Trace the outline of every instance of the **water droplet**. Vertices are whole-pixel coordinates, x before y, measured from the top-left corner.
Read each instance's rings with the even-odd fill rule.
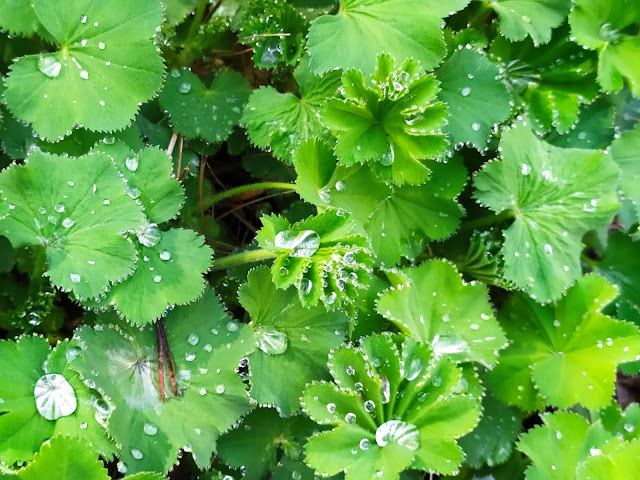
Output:
[[[134,459],[141,460],[144,456],[144,455],[140,450],[136,449],[131,449],[131,454]]]
[[[171,253],[165,250],[166,251],[162,251],[159,255],[160,259],[165,260],[165,261],[170,260],[171,256]]]
[[[190,92],[191,90],[191,84],[188,82],[182,82],[178,88],[178,92],[182,94],[186,94]]]
[[[464,87],[463,89],[462,87],[461,94],[464,98],[465,97],[469,96],[471,92],[471,88],[469,87]]]
[[[37,409],[41,416],[48,420],[56,420],[61,417],[68,416],[75,412],[77,405],[77,401],[74,389],[62,375],[56,374],[46,374],[37,380],[34,390],[35,401]]]
[[[81,281],[81,277],[79,274],[75,273],[71,273],[70,276],[72,283],[76,284],[80,282]]]
[[[75,223],[75,221],[69,218],[65,218],[62,222],[62,226],[67,229],[72,227]]]
[[[411,424],[397,420],[390,420],[379,426],[376,431],[376,443],[381,447],[385,447],[389,442],[394,442],[407,448],[412,451],[418,450],[420,437],[417,427]]]
[[[77,347],[70,347],[67,351],[65,355],[67,362],[72,362],[81,352],[81,350]]]
[[[158,275],[156,275],[153,277],[153,281],[156,283],[160,283],[162,279],[162,276]]]
[[[193,334],[190,334],[187,340],[188,343],[193,346],[197,345],[199,342],[199,337],[195,333],[191,333]]]
[[[105,43],[103,42],[98,42],[98,48],[102,50],[104,50],[106,47]]]
[[[482,126],[478,123],[474,122],[475,123],[472,123],[471,127],[473,131],[479,131],[481,127]]]
[[[352,424],[356,422],[356,416],[354,413],[350,412],[346,414],[345,419],[346,423],[351,424]]]
[[[431,379],[431,382],[433,386],[438,387],[442,385],[442,378],[438,376],[436,376]]]
[[[227,323],[226,328],[229,332],[233,333],[238,331],[239,327],[238,324],[232,321],[231,321]]]
[[[345,188],[345,186],[343,182],[342,181],[338,181],[335,186],[336,190],[339,191],[343,191]]]
[[[56,212],[60,213],[64,212],[65,208],[66,207],[62,204],[58,204],[53,208],[57,211]]]
[[[372,412],[375,408],[375,403],[371,400],[366,400],[364,403],[364,407],[367,412]]]
[[[418,377],[422,371],[424,367],[422,361],[418,358],[413,358],[409,364],[408,368],[406,368],[405,374],[405,378],[409,381],[411,381]]]
[[[181,77],[181,73],[180,70],[176,69],[172,69],[170,73],[170,75],[174,78],[179,78]]]
[[[155,223],[151,223],[144,226],[143,230],[136,232],[137,237],[140,243],[145,246],[150,248],[156,246],[160,242],[161,238],[161,233],[156,224]]]
[[[294,257],[310,257],[319,249],[321,238],[315,231],[307,230],[296,233],[291,230],[287,230],[278,233],[275,238],[275,246],[279,248],[292,250],[290,255]]]
[[[326,408],[329,413],[334,413],[336,409],[336,405],[333,403],[329,403]]]
[[[85,80],[89,78],[89,75],[87,71],[85,70],[81,70],[80,73],[80,77]]]
[[[186,361],[191,362],[195,360],[196,356],[194,353],[187,353],[185,356]]]
[[[56,60],[53,56],[40,56],[38,60],[38,69],[49,78],[56,78],[59,76],[62,66],[60,62]]]
[[[364,451],[369,450],[370,446],[371,445],[369,440],[365,438],[363,438],[359,443],[359,445],[360,449]]]
[[[524,23],[530,24],[531,22],[531,18],[528,16],[525,15],[521,16],[521,18]]]
[[[312,281],[306,278],[303,278],[300,283],[300,292],[305,296],[310,294],[312,290],[313,285]]]
[[[125,161],[125,166],[126,166],[128,170],[132,171],[132,172],[137,170],[139,165],[139,161],[137,157],[128,157]]]
[[[215,392],[218,394],[223,394],[226,390],[226,386],[223,384],[218,384],[215,388]]]
[[[153,424],[147,423],[146,423],[143,428],[144,433],[148,435],[153,436],[157,434],[158,430],[157,426]]]
[[[521,166],[521,171],[522,175],[529,175],[531,171],[531,167],[529,164],[525,163],[524,162]]]
[[[272,327],[263,327],[256,331],[256,339],[258,347],[265,353],[269,355],[277,355],[285,353],[288,346],[288,342],[286,334],[277,330]]]
[[[393,144],[391,144],[388,151],[384,153],[380,159],[379,158],[379,163],[383,166],[387,166],[387,167],[392,165],[395,159],[395,150]]]

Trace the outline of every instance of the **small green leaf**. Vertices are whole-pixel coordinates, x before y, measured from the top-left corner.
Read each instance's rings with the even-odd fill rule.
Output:
[[[294,75],[299,87],[299,96],[289,93],[279,93],[274,87],[263,87],[253,92],[244,111],[242,121],[247,127],[247,132],[252,143],[263,149],[270,148],[275,156],[288,162],[292,161],[294,153],[306,140],[323,137],[327,131],[318,118],[318,113],[329,97],[333,97],[340,83],[340,72],[330,72],[323,76],[314,76],[309,70],[308,61],[303,61],[296,69]]]
[[[373,251],[379,262],[390,267],[403,257],[414,258],[424,251],[424,239],[442,240],[451,235],[459,226],[463,211],[455,199],[461,192],[467,180],[467,172],[459,157],[455,156],[446,162],[432,162],[429,180],[421,186],[406,185],[401,187],[387,184],[381,180],[367,167],[336,167],[336,161],[326,144],[308,143],[302,147],[294,163],[298,174],[297,187],[300,194],[306,201],[323,206],[328,205],[350,212],[353,220],[370,239]]]
[[[277,289],[271,280],[271,274],[267,268],[262,267],[249,272],[247,283],[240,287],[238,295],[241,304],[249,314],[252,322],[248,325],[253,329],[258,349],[249,356],[251,387],[251,394],[261,405],[272,404],[285,415],[291,415],[300,409],[299,399],[306,384],[313,380],[327,379],[328,375],[326,364],[329,351],[339,346],[345,340],[348,317],[342,312],[328,312],[320,305],[305,309],[297,299],[297,293],[291,289],[285,290]],[[287,375],[273,375],[272,372],[287,372]]]
[[[201,296],[205,288],[202,276],[211,266],[212,249],[204,243],[204,238],[189,230],[173,229],[162,232],[156,230],[161,239],[155,244],[137,243],[138,259],[134,274],[123,281],[112,286],[102,303],[113,303],[121,315],[131,322],[138,325],[152,322],[163,315],[168,306],[189,304]],[[144,298],[139,298],[142,292]]]
[[[599,51],[598,81],[604,91],[616,91],[623,87],[626,81],[634,97],[640,97],[640,67],[635,60],[640,54],[640,37],[632,33],[640,23],[640,5],[634,0],[577,0],[569,17],[572,33],[577,43],[589,49]]]
[[[171,124],[176,131],[188,138],[202,138],[211,142],[220,142],[226,140],[231,133],[234,126],[239,122],[242,115],[242,111],[249,97],[250,89],[248,82],[241,74],[228,70],[223,70],[216,75],[207,89],[195,74],[188,70],[179,70],[173,69],[167,77],[167,83],[160,97],[160,104],[171,114]]]
[[[639,328],[630,323],[616,320],[602,314],[601,310],[617,296],[617,289],[600,276],[588,275],[581,278],[555,306],[541,306],[522,295],[513,295],[500,313],[499,319],[511,343],[500,355],[500,360],[496,368],[489,372],[487,378],[494,393],[503,400],[527,410],[538,409],[546,403],[563,409],[579,403],[590,409],[603,407],[609,403],[614,391],[616,364],[634,360],[640,350]]]
[[[276,254],[276,258],[271,269],[273,281],[277,287],[285,289],[294,284],[298,290],[300,300],[305,307],[314,306],[321,300],[329,310],[354,301],[358,290],[367,287],[372,263],[371,255],[365,238],[352,234],[353,226],[346,211],[327,210],[322,213],[291,225],[285,218],[273,215],[262,217],[263,228],[259,231],[256,238],[261,247]]]
[[[424,161],[438,157],[445,151],[447,141],[440,129],[445,126],[447,113],[445,103],[435,102],[439,87],[439,83],[434,76],[424,74],[418,64],[412,60],[407,61],[394,71],[393,57],[383,54],[378,57],[377,69],[368,82],[359,70],[349,70],[343,75],[342,88],[345,99],[330,99],[322,111],[321,120],[338,138],[335,150],[341,165],[369,164],[380,177],[397,185],[425,183],[429,176],[429,169]]]
[[[10,72],[6,80],[7,88],[5,95],[7,106],[17,118],[33,123],[34,129],[38,134],[50,140],[55,140],[67,134],[77,123],[91,130],[110,131],[126,127],[138,111],[138,102],[147,101],[158,92],[162,84],[164,69],[163,61],[151,39],[162,22],[162,10],[158,1],[152,0],[129,1],[121,0],[99,3],[88,1],[62,0],[53,4],[47,0],[33,0],[33,9],[47,35],[59,47],[58,51],[22,57],[12,64]]]
[[[332,430],[311,437],[306,447],[307,461],[320,475],[332,475],[345,471],[347,480],[398,480],[400,472],[409,468],[438,473],[455,473],[464,456],[455,439],[473,429],[478,421],[480,406],[477,400],[470,396],[458,394],[462,372],[446,358],[435,358],[428,346],[416,344],[412,339],[401,340],[385,335],[374,335],[363,340],[360,348],[343,347],[332,354],[330,361],[331,372],[336,383],[314,382],[306,390],[303,397],[304,410],[316,422],[337,427]]]
[[[161,4],[163,7],[164,13],[166,20],[169,25],[175,25],[181,23],[190,11],[193,11],[197,5],[197,0],[161,0]]]
[[[640,151],[640,125],[634,129],[623,133],[615,140],[611,146],[611,156],[620,169],[622,173],[620,180],[620,187],[624,196],[632,200],[636,208],[640,208],[640,163],[638,160],[638,151]]]
[[[450,115],[448,123],[444,130],[450,137],[452,143],[470,143],[480,150],[485,147],[496,125],[504,121],[509,117],[511,109],[510,103],[511,97],[503,83],[497,78],[500,74],[499,68],[489,61],[483,54],[467,49],[455,51],[435,73],[436,77],[440,81],[442,89],[437,97],[448,105]]]
[[[611,438],[611,434],[605,431],[600,424],[589,425],[586,420],[576,414],[567,412],[559,412],[551,414],[547,413],[540,414],[544,425],[535,427],[522,436],[517,445],[518,449],[524,453],[533,461],[526,471],[526,480],[543,480],[550,479],[577,480],[591,478],[576,474],[576,468],[579,464],[593,455],[600,455],[602,449]]]
[[[283,460],[289,460],[297,464],[298,474],[309,473],[313,477],[313,471],[301,462],[303,454],[303,446],[307,438],[316,430],[317,426],[304,416],[299,415],[288,418],[281,418],[274,409],[258,408],[248,414],[237,428],[221,436],[218,442],[218,454],[225,463],[236,468],[242,468],[244,472],[243,480],[259,480],[271,471],[274,478],[301,479],[303,476],[294,476],[290,473],[288,477],[278,476],[275,472]],[[246,456],[249,449],[254,455]]]
[[[470,0],[451,0],[444,2],[437,0],[424,0],[417,3],[411,0],[340,0],[340,11],[335,15],[324,15],[313,21],[309,32],[308,47],[311,57],[311,68],[318,73],[338,69],[358,69],[366,75],[374,72],[376,57],[380,52],[387,52],[398,64],[411,57],[421,63],[425,69],[431,69],[440,63],[446,52],[445,44],[442,33],[442,19],[462,9],[468,4]]]
[[[22,480],[39,480],[45,478],[52,480],[110,480],[108,472],[103,468],[103,464],[98,455],[85,440],[74,437],[63,437],[59,436],[53,438],[47,443],[43,444],[33,463],[29,464],[26,468],[18,472],[18,478]]]
[[[126,192],[131,197],[139,200],[143,207],[147,218],[150,222],[158,224],[174,218],[179,212],[185,200],[185,194],[179,182],[171,176],[173,165],[172,161],[164,151],[156,147],[145,148],[136,153],[120,141],[111,145],[103,143],[98,145],[92,150],[103,152],[110,156],[116,167],[126,180],[127,184]]]
[[[519,41],[530,35],[535,44],[543,44],[549,42],[552,30],[562,24],[566,18],[572,4],[571,0],[495,0],[489,3],[500,17],[500,32],[511,41]]]
[[[14,165],[0,173],[0,193],[9,205],[10,215],[0,222],[0,234],[5,235],[15,247],[34,245],[45,246],[48,265],[47,274],[55,286],[71,292],[78,298],[94,297],[104,292],[110,282],[122,280],[132,271],[135,260],[135,248],[121,233],[138,229],[144,224],[144,216],[140,208],[125,192],[125,185],[107,155],[96,154],[75,158],[70,158],[33,151],[25,165]],[[54,170],[56,179],[50,177]]]
[[[486,287],[482,284],[463,284],[459,274],[452,265],[443,260],[433,260],[416,267],[408,268],[400,271],[407,279],[407,284],[402,283],[382,294],[377,303],[378,312],[391,321],[418,342],[429,345],[436,357],[445,355],[458,362],[475,361],[490,367],[495,364],[498,351],[506,346],[506,339],[493,314]]]
[[[504,277],[526,291],[541,303],[559,298],[565,289],[577,279],[581,272],[579,258],[582,247],[581,239],[586,231],[608,225],[618,208],[616,189],[618,174],[617,167],[604,152],[575,149],[560,149],[541,141],[526,127],[520,126],[504,131],[501,143],[502,161],[486,163],[474,178],[475,199],[497,213],[510,212],[516,218],[504,234],[505,240],[502,252],[505,264]]]
[[[80,350],[67,342],[61,343],[52,353],[45,339],[38,337],[21,337],[18,342],[6,341],[0,342],[0,368],[3,373],[3,380],[0,384],[0,459],[7,464],[31,460],[43,442],[55,435],[72,435],[82,438],[83,443],[89,443],[106,458],[112,457],[115,450],[104,429],[98,422],[99,416],[97,405],[101,405],[103,401],[97,391],[88,388],[82,381],[77,373],[69,368],[68,363]]]
[[[176,397],[172,396],[167,368],[165,363],[165,393],[168,400],[163,403],[159,396],[156,339],[154,328],[148,326],[141,329],[129,327],[123,332],[111,326],[94,328],[82,327],[76,334],[84,352],[72,364],[86,379],[96,384],[117,408],[111,414],[108,420],[109,432],[122,448],[119,457],[130,473],[147,470],[165,472],[175,463],[180,448],[189,447],[199,468],[209,467],[211,455],[215,449],[217,437],[251,409],[245,386],[235,370],[240,361],[254,348],[253,335],[249,329],[237,324],[227,316],[217,296],[209,288],[202,299],[195,303],[169,312],[164,320],[180,395]]]

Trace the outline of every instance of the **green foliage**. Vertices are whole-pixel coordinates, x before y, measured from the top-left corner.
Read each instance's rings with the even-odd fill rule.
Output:
[[[439,156],[445,150],[446,140],[440,129],[445,125],[446,107],[444,103],[433,103],[439,90],[439,83],[433,76],[423,74],[418,64],[410,60],[394,70],[394,61],[389,55],[382,55],[378,57],[376,70],[368,82],[359,70],[349,70],[343,76],[341,89],[345,99],[330,99],[321,114],[322,121],[338,138],[335,150],[341,165],[350,166],[356,163],[369,164],[378,176],[397,185],[424,183],[428,178],[430,169],[421,161]]]
[[[580,274],[579,254],[582,249],[581,238],[586,231],[607,225],[618,208],[615,189],[618,177],[618,169],[604,152],[575,149],[559,149],[540,140],[523,125],[504,131],[501,143],[502,161],[487,163],[474,179],[475,198],[496,213],[508,212],[515,220],[505,232],[505,240],[502,252],[505,264],[505,277],[527,291],[532,297],[542,302],[558,299],[565,288],[572,284]]]
[[[360,348],[344,347],[332,353],[329,364],[336,383],[314,382],[306,389],[303,399],[305,412],[314,420],[322,425],[332,425],[334,429],[311,437],[306,447],[307,461],[320,473],[331,476],[344,470],[347,480],[359,478],[397,479],[400,472],[409,468],[442,473],[455,473],[464,455],[454,439],[468,432],[477,424],[480,406],[476,398],[461,393],[461,371],[445,358],[436,358],[428,347],[409,339],[402,341],[389,336],[375,335],[363,340]]]
[[[640,397],[635,386],[640,368],[640,227],[638,181],[640,160],[640,5],[634,0],[59,0],[0,0],[0,479],[267,480],[419,480],[429,478],[472,480],[629,480],[640,468]]]
[[[64,0],[53,4],[47,0],[37,0],[30,3],[39,23],[38,29],[43,39],[55,45],[58,50],[52,53],[47,52],[21,57],[11,66],[11,71],[6,80],[7,89],[4,94],[9,108],[17,118],[33,123],[36,133],[50,140],[65,136],[78,123],[91,130],[113,131],[127,126],[138,110],[138,102],[148,100],[158,92],[161,86],[164,69],[163,61],[150,40],[157,26],[161,21],[162,9],[155,0],[143,0],[134,3],[120,0],[114,0],[98,4],[89,0]],[[51,119],[51,112],[55,112],[55,121]],[[30,12],[24,20],[29,21]]]

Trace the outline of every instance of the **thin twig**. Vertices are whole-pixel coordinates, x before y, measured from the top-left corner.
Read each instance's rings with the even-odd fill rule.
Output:
[[[176,173],[176,177],[179,181],[180,180],[181,174],[182,152],[183,154],[183,138],[184,137],[180,136],[179,146],[178,159]]]
[[[295,191],[291,190],[288,190],[276,193],[263,197],[244,203],[226,212],[215,220],[220,221],[225,217],[232,213],[249,205],[263,201],[273,197],[286,194],[295,193]]]
[[[206,224],[204,208],[204,195],[203,191],[204,177],[206,162],[206,157],[202,157],[200,164],[199,187],[200,214],[201,218],[201,223],[202,233],[206,239],[207,238],[206,229]]]
[[[178,135],[179,134],[175,133],[174,132],[170,140],[167,150],[167,154],[171,157]]]
[[[163,403],[166,399],[165,392],[165,382],[164,359],[164,343],[162,339],[160,323],[163,321],[159,319],[155,321],[157,343],[158,357],[158,364],[159,386],[160,398]]]

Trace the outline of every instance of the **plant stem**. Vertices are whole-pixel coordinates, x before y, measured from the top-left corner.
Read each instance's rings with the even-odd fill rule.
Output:
[[[467,232],[492,226],[500,223],[503,221],[514,218],[515,216],[514,212],[510,210],[506,210],[497,215],[492,214],[463,224],[459,230],[459,232]]]
[[[295,190],[296,186],[295,184],[280,182],[265,182],[261,183],[258,183],[240,186],[216,194],[212,199],[213,205],[223,200],[241,193],[258,190],[267,189],[276,189]]]
[[[214,260],[211,270],[213,271],[227,269],[232,267],[269,259],[276,258],[277,255],[267,250],[259,249],[261,250],[256,250],[248,251],[233,255],[231,255]]]
[[[191,24],[186,43],[190,45],[193,39],[195,38],[202,23],[206,7],[209,3],[208,0],[199,0],[192,24]]]

